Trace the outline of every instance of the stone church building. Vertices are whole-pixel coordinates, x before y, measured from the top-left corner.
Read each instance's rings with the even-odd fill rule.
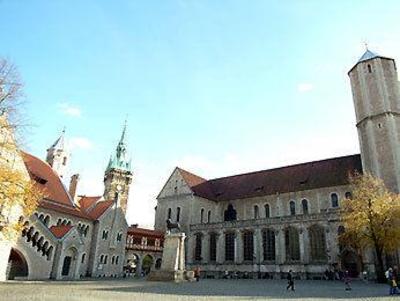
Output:
[[[374,278],[374,253],[370,250],[364,250],[362,263],[354,249],[339,244],[338,234],[345,230],[340,223],[338,214],[342,199],[352,197],[348,176],[353,173],[367,171],[384,180],[388,188],[398,193],[400,189],[400,92],[395,59],[381,56],[367,50],[348,73],[352,88],[361,154],[352,155],[230,176],[208,180],[180,168],[175,169],[158,196],[155,217],[155,229],[164,230],[167,218],[180,223],[188,237],[186,252],[188,268],[200,267],[205,277],[221,277],[229,275],[240,275],[244,277],[281,277],[282,273],[292,270],[298,278],[318,278],[327,270],[348,270],[352,276],[358,276],[363,271],[367,271],[369,277]],[[398,254],[387,254],[387,264],[398,264]]]
[[[16,242],[8,242],[0,239],[0,280],[11,279],[25,279],[29,280],[48,279],[78,279],[82,277],[116,277],[122,275],[125,258],[126,235],[128,226],[125,218],[129,189],[133,175],[127,153],[125,137],[126,129],[126,124],[115,152],[111,158],[104,174],[104,194],[100,196],[77,196],[76,192],[79,179],[79,175],[72,175],[68,190],[62,182],[69,162],[69,156],[66,145],[64,132],[47,151],[46,162],[30,154],[23,152],[16,152],[13,157],[6,160],[16,168],[22,169],[36,184],[44,192],[44,197],[40,202],[35,214],[25,219],[23,232]],[[11,135],[0,135],[2,142],[5,136],[10,139]]]

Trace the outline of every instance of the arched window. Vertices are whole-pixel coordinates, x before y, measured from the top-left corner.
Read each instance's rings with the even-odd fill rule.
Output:
[[[197,233],[196,235],[195,233],[195,242],[194,259],[197,261],[201,261],[202,259],[201,252],[202,254],[202,235],[201,233]]]
[[[115,260],[115,256],[112,256],[111,263],[112,264],[114,264]]]
[[[82,254],[81,263],[84,263],[86,255],[86,253],[84,253]]]
[[[50,221],[50,217],[48,214],[44,219],[44,221],[43,221],[46,226],[48,226]]]
[[[337,208],[339,206],[338,201],[338,195],[336,193],[332,193],[331,196],[331,205],[333,208]]]
[[[243,248],[244,260],[247,261],[253,261],[254,249],[254,239],[253,232],[251,231],[245,231],[243,234]]]
[[[209,210],[207,214],[207,223],[210,223],[211,221],[211,210]]]
[[[299,233],[297,229],[293,227],[289,227],[285,229],[285,240],[286,256],[286,260],[289,261],[295,261],[300,260],[300,254],[299,237]]]
[[[225,261],[234,261],[235,253],[235,233],[229,232],[225,234]]]
[[[224,213],[224,221],[232,221],[236,220],[237,215],[236,211],[233,206],[232,204],[229,204],[227,208]]]
[[[100,263],[103,263],[104,259],[104,255],[101,255],[100,258]]]
[[[370,72],[371,74],[372,70],[371,66],[369,63],[367,66],[369,74]]]
[[[254,208],[254,219],[258,219],[259,217],[259,209],[258,205],[255,205]]]
[[[107,254],[104,258],[104,264],[107,264],[108,256]]]
[[[338,228],[337,232],[338,234],[339,250],[341,252],[343,251],[345,244],[344,246],[343,238],[340,236],[345,233],[345,227],[342,225],[341,224]]]
[[[264,260],[274,261],[275,259],[275,234],[273,230],[270,229],[262,231],[263,255]]]
[[[345,194],[345,198],[348,199],[352,199],[352,193],[350,192],[346,192]]]
[[[171,219],[172,213],[172,209],[170,208],[168,208],[167,217],[167,219]]]
[[[117,256],[116,259],[115,264],[118,264],[119,260],[119,256]]]
[[[295,215],[296,213],[296,206],[294,201],[290,201],[289,206],[290,211],[290,215]]]
[[[202,207],[200,215],[200,223],[203,223],[204,221],[204,210]]]
[[[311,259],[315,261],[324,261],[327,259],[326,254],[326,244],[325,231],[323,227],[318,225],[314,225],[309,228],[310,249]]]
[[[216,254],[217,238],[217,234],[215,233],[211,233],[209,237],[210,241],[209,242],[209,249],[210,247],[209,254],[209,260],[215,262],[216,260]]]
[[[264,206],[265,212],[265,218],[269,218],[270,216],[270,208],[269,204],[265,204]]]
[[[304,200],[303,198],[302,203],[303,214],[308,214],[308,202],[305,198]]]
[[[177,207],[177,212],[176,221],[179,222],[180,221],[180,217],[181,209],[180,207]]]

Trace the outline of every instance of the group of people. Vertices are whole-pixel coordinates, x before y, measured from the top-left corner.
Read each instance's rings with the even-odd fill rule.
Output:
[[[391,295],[398,294],[399,292],[398,280],[400,275],[399,274],[398,267],[396,266],[392,267],[394,268],[389,267],[389,269],[385,272],[385,276],[389,285],[390,291],[389,289],[389,294]]]

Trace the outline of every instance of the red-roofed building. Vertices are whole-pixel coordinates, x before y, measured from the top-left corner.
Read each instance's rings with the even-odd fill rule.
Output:
[[[115,157],[108,165],[105,172],[105,179],[104,196],[77,196],[76,192],[80,175],[73,175],[68,190],[64,184],[69,159],[65,130],[47,151],[46,162],[30,154],[23,152],[16,154],[14,160],[19,160],[24,163],[19,165],[21,170],[26,168],[27,174],[42,191],[44,195],[38,206],[34,215],[26,219],[21,237],[12,247],[7,269],[3,270],[0,261],[0,279],[78,279],[82,277],[113,277],[122,276],[125,259],[125,251],[126,235],[128,227],[125,216],[129,187],[132,177],[130,162],[126,158],[125,126],[122,136],[118,144]]]
[[[148,274],[151,269],[159,269],[161,265],[164,237],[164,232],[150,229],[140,228],[136,225],[131,225],[128,229],[126,243],[126,252],[125,265],[127,273],[138,275]]]

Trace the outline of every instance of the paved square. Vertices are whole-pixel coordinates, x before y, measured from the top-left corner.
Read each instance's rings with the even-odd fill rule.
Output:
[[[270,299],[281,300],[289,299],[308,300],[327,300],[331,299],[350,300],[400,300],[400,296],[392,297],[388,296],[388,286],[383,284],[365,283],[358,281],[352,283],[353,291],[345,291],[343,282],[323,281],[296,281],[296,292],[287,292],[285,288],[287,282],[283,280],[203,280],[199,282],[178,284],[172,283],[149,282],[144,280],[129,279],[111,280],[64,282],[9,282],[0,284],[0,301],[45,301],[49,300],[66,301],[101,300],[113,301],[138,300],[144,301],[151,300],[260,300]]]

